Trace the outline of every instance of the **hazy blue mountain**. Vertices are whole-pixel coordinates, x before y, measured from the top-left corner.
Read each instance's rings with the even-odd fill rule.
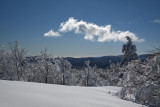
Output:
[[[74,68],[80,68],[84,66],[84,61],[90,60],[90,65],[93,66],[95,65],[99,68],[105,68],[109,67],[110,63],[111,62],[117,64],[115,63],[120,63],[123,56],[121,55],[117,56],[109,56],[95,57],[85,57],[79,58],[67,57],[66,59],[71,63]],[[148,54],[142,54],[144,55],[139,55],[139,58],[143,61],[147,58]]]
[[[108,67],[109,67],[111,61],[111,63],[116,63],[114,64],[119,63],[120,63],[123,56],[121,55],[117,56],[110,56],[94,57],[86,57],[78,58],[70,57],[66,57],[67,60],[71,63],[73,68],[80,68],[84,67],[84,62],[88,60],[90,60],[90,65],[92,66],[96,65],[98,68],[102,68],[104,69]],[[27,61],[30,62],[37,62],[42,59],[40,58],[42,57],[36,56],[29,56],[31,57],[26,57]],[[139,58],[143,61],[146,59],[149,54],[142,54],[144,55],[139,55]],[[50,61],[54,63],[53,59],[48,59],[48,61]]]

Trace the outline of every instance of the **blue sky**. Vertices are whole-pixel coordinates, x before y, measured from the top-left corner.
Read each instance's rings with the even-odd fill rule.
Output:
[[[86,34],[80,33],[75,33],[75,30],[71,30],[66,32],[60,32],[61,36],[57,37],[45,37],[43,33],[46,33],[52,29],[55,33],[59,31],[61,22],[66,22],[72,17],[79,22],[82,20],[87,23],[91,23],[96,25],[99,27],[104,26],[111,25],[111,29],[116,32],[120,31],[124,32],[127,31],[131,32],[141,39],[145,40],[142,42],[134,42],[137,46],[137,54],[142,54],[153,49],[152,45],[153,46],[159,46],[160,36],[160,0],[0,0],[0,45],[17,40],[20,42],[20,46],[29,49],[28,55],[36,55],[40,54],[40,51],[47,47],[49,52],[56,56],[67,56],[78,57],[95,56],[118,55],[122,54],[121,50],[124,43],[120,40],[116,41],[105,41],[101,42],[89,40],[84,38]]]

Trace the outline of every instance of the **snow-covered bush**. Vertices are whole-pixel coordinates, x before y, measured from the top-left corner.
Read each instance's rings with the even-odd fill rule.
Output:
[[[152,84],[148,84],[150,85],[145,85],[141,87],[141,88],[137,90],[135,98],[136,98],[136,102],[140,102],[142,104],[149,105],[153,107],[160,107],[160,85]]]
[[[140,60],[135,60],[129,63],[128,64],[127,66],[123,68],[124,70],[123,76],[120,80],[118,84],[119,84],[124,87],[121,91],[120,96],[121,98],[129,100],[138,102],[143,104],[152,106],[153,107],[159,107],[160,103],[160,55],[156,55],[147,59],[147,61],[142,63]]]

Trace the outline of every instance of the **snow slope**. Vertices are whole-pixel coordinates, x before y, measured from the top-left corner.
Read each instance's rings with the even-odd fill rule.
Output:
[[[87,87],[71,86],[67,86],[48,84],[38,83],[24,82],[12,81],[0,80],[0,107],[146,107],[132,102],[131,102],[120,99],[118,97],[114,96],[112,96],[122,88],[119,87],[109,87],[111,86],[105,87]]]

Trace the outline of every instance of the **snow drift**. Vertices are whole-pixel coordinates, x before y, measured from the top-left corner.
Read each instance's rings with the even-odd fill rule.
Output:
[[[122,89],[119,87],[113,87],[109,86],[105,87],[89,87],[71,86],[67,86],[48,84],[36,83],[12,81],[0,80],[0,107],[129,107],[142,107],[142,105],[127,101],[120,99],[114,95]]]

